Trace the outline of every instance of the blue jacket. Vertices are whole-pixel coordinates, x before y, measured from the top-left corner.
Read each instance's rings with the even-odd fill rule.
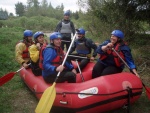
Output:
[[[42,76],[49,76],[49,75],[57,73],[56,70],[56,66],[52,65],[51,62],[54,61],[52,60],[56,58],[57,54],[55,49],[51,48],[45,48],[43,51],[43,66],[44,70],[42,70]],[[66,61],[65,63],[65,67],[66,67],[70,70],[72,70],[74,68],[72,64],[71,64]]]
[[[132,57],[131,51],[129,47],[126,45],[124,44],[120,46],[120,49],[124,55],[125,59],[125,61],[128,65],[130,68],[131,69],[135,69],[136,67],[134,63],[134,61]],[[111,65],[115,65],[115,61],[109,57],[103,60],[99,60],[101,59],[97,60],[107,66]],[[102,47],[103,46],[108,45],[106,44],[110,43],[110,40],[108,40],[104,41],[101,45],[99,45],[96,51],[97,53],[101,55],[104,54],[106,53],[101,49]],[[124,65],[120,67],[123,69],[124,67]]]

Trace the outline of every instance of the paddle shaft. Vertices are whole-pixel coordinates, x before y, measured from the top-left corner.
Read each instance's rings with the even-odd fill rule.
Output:
[[[16,73],[17,73],[26,67],[23,67],[21,68],[15,72],[11,72],[5,75],[0,78],[0,86],[1,86],[12,79]],[[30,65],[32,63],[27,64]]]
[[[70,43],[72,41],[61,40],[62,42],[66,42]]]
[[[84,57],[72,55],[68,55],[68,56],[77,58],[88,59],[87,57]]]
[[[114,48],[112,48],[112,49],[122,61],[126,66],[129,70],[130,68],[128,65],[122,58]]]
[[[76,58],[76,63],[79,71],[80,73],[81,78],[83,82],[85,81],[83,76],[79,65],[77,60]]]
[[[62,65],[63,67],[65,63],[69,53],[72,46],[76,37],[76,32],[72,40],[67,52],[63,61]],[[56,78],[54,82],[56,82],[60,74],[60,71],[59,71]]]
[[[129,70],[130,68],[127,64],[121,57],[118,53],[113,47],[112,49],[118,56],[122,61],[128,68]],[[146,87],[144,83],[142,81],[142,84],[146,90],[149,100],[150,98],[150,88]],[[135,74],[133,71],[132,72]]]
[[[26,67],[24,67],[20,68],[20,69],[16,71],[16,73],[20,71]],[[29,63],[28,66],[32,64],[30,63]]]
[[[56,96],[56,92],[55,88],[56,82],[60,74],[60,72],[58,72],[57,77],[56,77],[54,82],[52,86],[46,89],[41,97],[41,98],[37,106],[35,111],[37,112],[35,113],[49,113],[50,110],[53,104],[54,100]],[[75,34],[70,45],[68,50],[63,61],[62,65],[64,65],[68,55],[71,48],[71,46],[72,46],[76,36],[76,32]]]

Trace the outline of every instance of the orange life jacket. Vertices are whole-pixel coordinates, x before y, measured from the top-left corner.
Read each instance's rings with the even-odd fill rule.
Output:
[[[51,64],[57,67],[58,66],[62,64],[64,58],[64,54],[63,50],[59,47],[57,47],[50,45],[46,46],[44,44],[40,50],[40,53],[39,66],[41,69],[45,69],[43,67],[43,55],[42,54],[44,49],[48,47],[55,49],[56,51],[57,56],[52,60]]]
[[[115,63],[117,67],[121,67],[119,66],[123,65],[123,63],[116,53],[112,50],[110,49],[109,48],[106,52],[106,54],[104,54],[100,55],[100,60],[103,60],[107,58],[109,56],[107,55],[112,55],[114,58]],[[115,49],[117,53],[118,51],[118,53],[124,61],[125,58],[124,55],[120,49],[121,44],[119,43],[115,46],[114,50]],[[126,44],[125,42],[124,44]]]

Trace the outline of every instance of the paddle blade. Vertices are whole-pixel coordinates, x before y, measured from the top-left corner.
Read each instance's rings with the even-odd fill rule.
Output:
[[[142,84],[144,87],[146,91],[146,94],[149,100],[150,100],[150,88],[146,87],[144,83],[142,81]]]
[[[35,110],[36,113],[49,113],[55,99],[56,95],[55,84],[56,84],[54,81],[53,85],[45,90],[40,100],[39,101],[39,102]]]
[[[1,86],[13,78],[13,76],[17,73],[15,72],[11,72],[7,74],[0,78],[0,86]]]
[[[150,88],[149,88],[145,86],[147,96],[150,101]]]

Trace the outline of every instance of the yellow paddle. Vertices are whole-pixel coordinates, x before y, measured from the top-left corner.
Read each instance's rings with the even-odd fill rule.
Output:
[[[56,82],[60,74],[60,71],[57,75],[57,77],[56,77],[54,82],[52,86],[47,88],[43,93],[40,100],[39,101],[39,102],[35,110],[36,113],[49,113],[52,106],[55,98],[56,96],[56,89],[55,88]],[[73,38],[69,48],[67,52],[63,61],[62,65],[64,65],[70,50],[76,37],[76,32]]]
[[[54,82],[53,85],[45,90],[37,106],[35,112],[38,113],[49,113],[50,110],[53,104],[54,100],[56,96],[56,92],[55,87],[56,82]]]

